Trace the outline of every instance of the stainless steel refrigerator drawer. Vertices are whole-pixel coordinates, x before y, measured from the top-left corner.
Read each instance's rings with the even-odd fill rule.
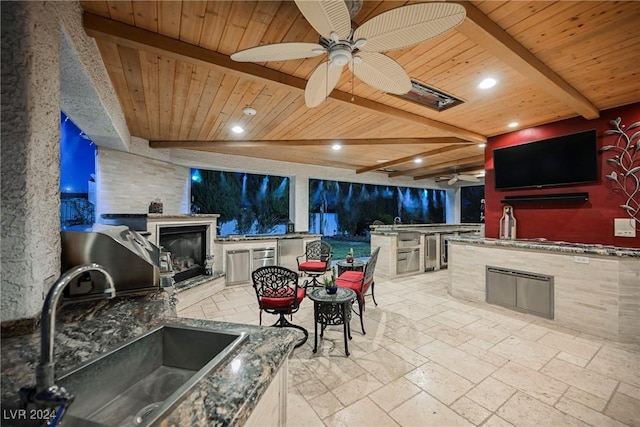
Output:
[[[250,250],[233,250],[226,253],[226,284],[230,285],[250,282]]]

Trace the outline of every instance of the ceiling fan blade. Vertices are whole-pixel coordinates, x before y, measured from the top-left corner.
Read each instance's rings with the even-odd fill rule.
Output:
[[[458,176],[460,180],[470,182],[480,182],[479,178],[476,178],[478,177],[472,175],[468,175],[460,174]]]
[[[462,22],[466,15],[465,9],[461,4],[442,2],[435,3],[421,3],[401,7],[387,11],[367,21],[355,30],[353,40],[364,39],[368,41],[359,50],[380,52],[404,48],[426,41],[454,28]]]
[[[356,77],[371,86],[385,92],[395,94],[406,94],[411,88],[411,82],[409,77],[400,64],[383,54],[375,52],[360,52],[356,55],[363,60],[359,63],[353,61],[349,63],[349,67]]]
[[[316,107],[324,101],[335,87],[341,76],[343,67],[329,65],[329,62],[324,62],[315,69],[308,81],[305,90],[305,104],[310,108]]]
[[[448,182],[447,181],[448,185],[452,185],[456,183],[458,180],[458,176],[456,176],[452,177]]]
[[[320,44],[312,43],[290,42],[292,43],[282,43],[263,45],[239,51],[230,56],[232,60],[240,62],[261,62],[278,61],[307,58],[318,56],[323,54],[327,51]]]
[[[296,5],[305,18],[318,33],[328,39],[332,31],[336,32],[338,36],[341,40],[349,37],[351,30],[351,21],[348,8],[343,0],[295,0]]]

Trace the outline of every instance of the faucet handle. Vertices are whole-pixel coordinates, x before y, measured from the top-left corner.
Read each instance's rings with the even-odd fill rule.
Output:
[[[36,387],[24,387],[20,389],[20,400],[22,409],[26,409],[26,407],[30,402],[40,407],[45,407],[52,408],[60,406],[66,408],[74,401],[74,395],[67,392],[65,388],[57,385],[53,385],[45,389],[38,392]]]

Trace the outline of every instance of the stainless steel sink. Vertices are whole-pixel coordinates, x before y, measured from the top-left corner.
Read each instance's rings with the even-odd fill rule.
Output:
[[[217,366],[247,338],[245,333],[235,334],[179,325],[164,325],[67,373],[58,379],[57,383],[65,388],[76,397],[64,418],[64,425],[89,427],[108,426],[150,426],[176,405],[183,396],[203,377]]]

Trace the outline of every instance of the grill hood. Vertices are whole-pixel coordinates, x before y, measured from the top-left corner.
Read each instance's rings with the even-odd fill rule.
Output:
[[[110,273],[113,278],[116,290],[116,296],[128,295],[153,291],[159,289],[159,248],[138,233],[125,226],[117,226],[96,224],[91,227],[61,231],[62,255],[61,271],[64,272],[76,266],[91,263],[96,263],[102,266]],[[91,272],[72,281],[64,292],[67,299],[82,300],[100,298],[105,279],[100,273]]]

